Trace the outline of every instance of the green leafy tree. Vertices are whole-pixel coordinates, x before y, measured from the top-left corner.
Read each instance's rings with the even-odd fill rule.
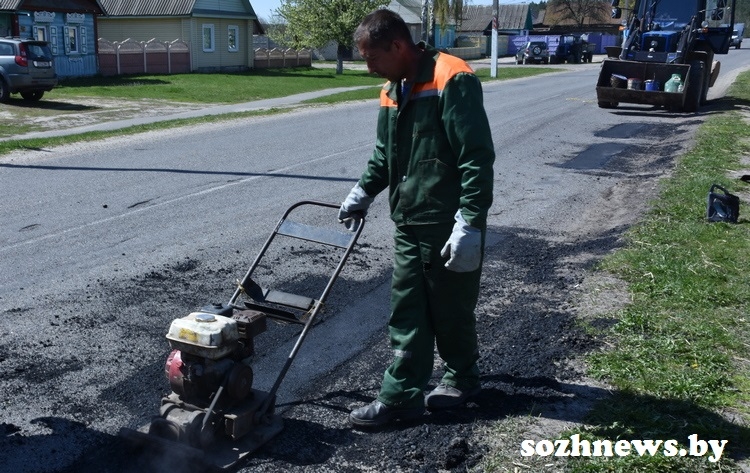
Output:
[[[442,28],[447,24],[449,20],[453,20],[457,24],[461,24],[463,7],[464,3],[463,0],[433,0],[433,8],[437,22]]]
[[[388,4],[390,0],[281,0],[281,5],[275,12],[277,17],[283,19],[285,25],[268,32],[272,39],[278,43],[292,48],[320,48],[332,41],[337,42],[337,61],[336,74],[343,74],[343,58],[345,54],[352,46],[354,31],[364,17],[371,12]]]
[[[577,26],[582,27],[588,23],[601,23],[608,20],[611,2],[599,0],[549,0],[548,5],[560,14],[560,20],[572,20]]]
[[[750,26],[750,0],[737,0],[736,4],[735,17],[735,23],[743,23],[747,26]]]

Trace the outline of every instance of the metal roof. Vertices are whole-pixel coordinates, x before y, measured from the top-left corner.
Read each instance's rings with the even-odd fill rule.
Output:
[[[99,0],[108,16],[183,16],[191,14],[197,0]]]
[[[256,17],[253,21],[255,25],[256,33],[265,34],[265,29],[258,20],[255,12],[249,0],[240,0],[247,10],[243,13],[227,11],[195,9],[197,0],[98,0],[107,16],[116,18],[139,17],[173,17],[210,14],[208,15],[249,18]]]
[[[19,6],[22,0],[0,0],[0,10],[18,10],[18,6]]]
[[[498,14],[498,30],[518,30],[531,29],[530,12],[528,4],[500,4]],[[457,31],[470,32],[480,32],[492,27],[491,26],[493,15],[493,6],[467,5],[464,9],[462,22]]]

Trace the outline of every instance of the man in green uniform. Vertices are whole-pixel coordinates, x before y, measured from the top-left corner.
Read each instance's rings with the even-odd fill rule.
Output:
[[[351,411],[350,420],[356,426],[381,426],[393,421],[419,418],[426,409],[442,409],[460,406],[480,391],[477,340],[474,310],[477,303],[487,214],[492,202],[494,150],[489,124],[484,110],[481,83],[464,61],[412,40],[408,27],[396,13],[382,8],[366,16],[354,34],[354,40],[370,71],[389,80],[381,92],[375,149],[362,176],[342,204],[338,218],[349,227],[357,226],[356,213],[365,213],[376,195],[388,187],[391,216],[396,226],[389,331],[395,359],[385,373],[379,395],[371,404]],[[425,396],[433,368],[435,343],[445,370],[440,384]]]

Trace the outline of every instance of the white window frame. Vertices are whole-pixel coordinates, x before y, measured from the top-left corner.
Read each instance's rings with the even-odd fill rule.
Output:
[[[239,43],[240,35],[240,30],[239,26],[235,25],[229,25],[227,28],[227,44],[228,52],[238,52],[240,49]],[[231,39],[234,38],[234,41]]]
[[[202,48],[203,52],[215,52],[215,29],[214,24],[202,24]]]
[[[65,46],[65,50],[66,54],[71,55],[76,55],[81,54],[81,35],[78,27],[72,26],[66,26],[64,30],[65,37],[64,40]],[[74,38],[74,43],[71,43],[71,38]]]

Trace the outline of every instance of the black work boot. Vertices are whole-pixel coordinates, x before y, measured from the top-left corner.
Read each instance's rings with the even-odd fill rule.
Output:
[[[375,399],[372,403],[354,410],[350,413],[350,420],[353,425],[364,427],[379,427],[397,420],[413,420],[422,416],[424,412],[424,406],[406,408],[389,406]]]
[[[462,390],[444,383],[440,383],[435,389],[425,396],[425,406],[430,410],[448,409],[458,407],[464,404],[470,398],[477,395],[481,390],[480,384],[473,388]]]

